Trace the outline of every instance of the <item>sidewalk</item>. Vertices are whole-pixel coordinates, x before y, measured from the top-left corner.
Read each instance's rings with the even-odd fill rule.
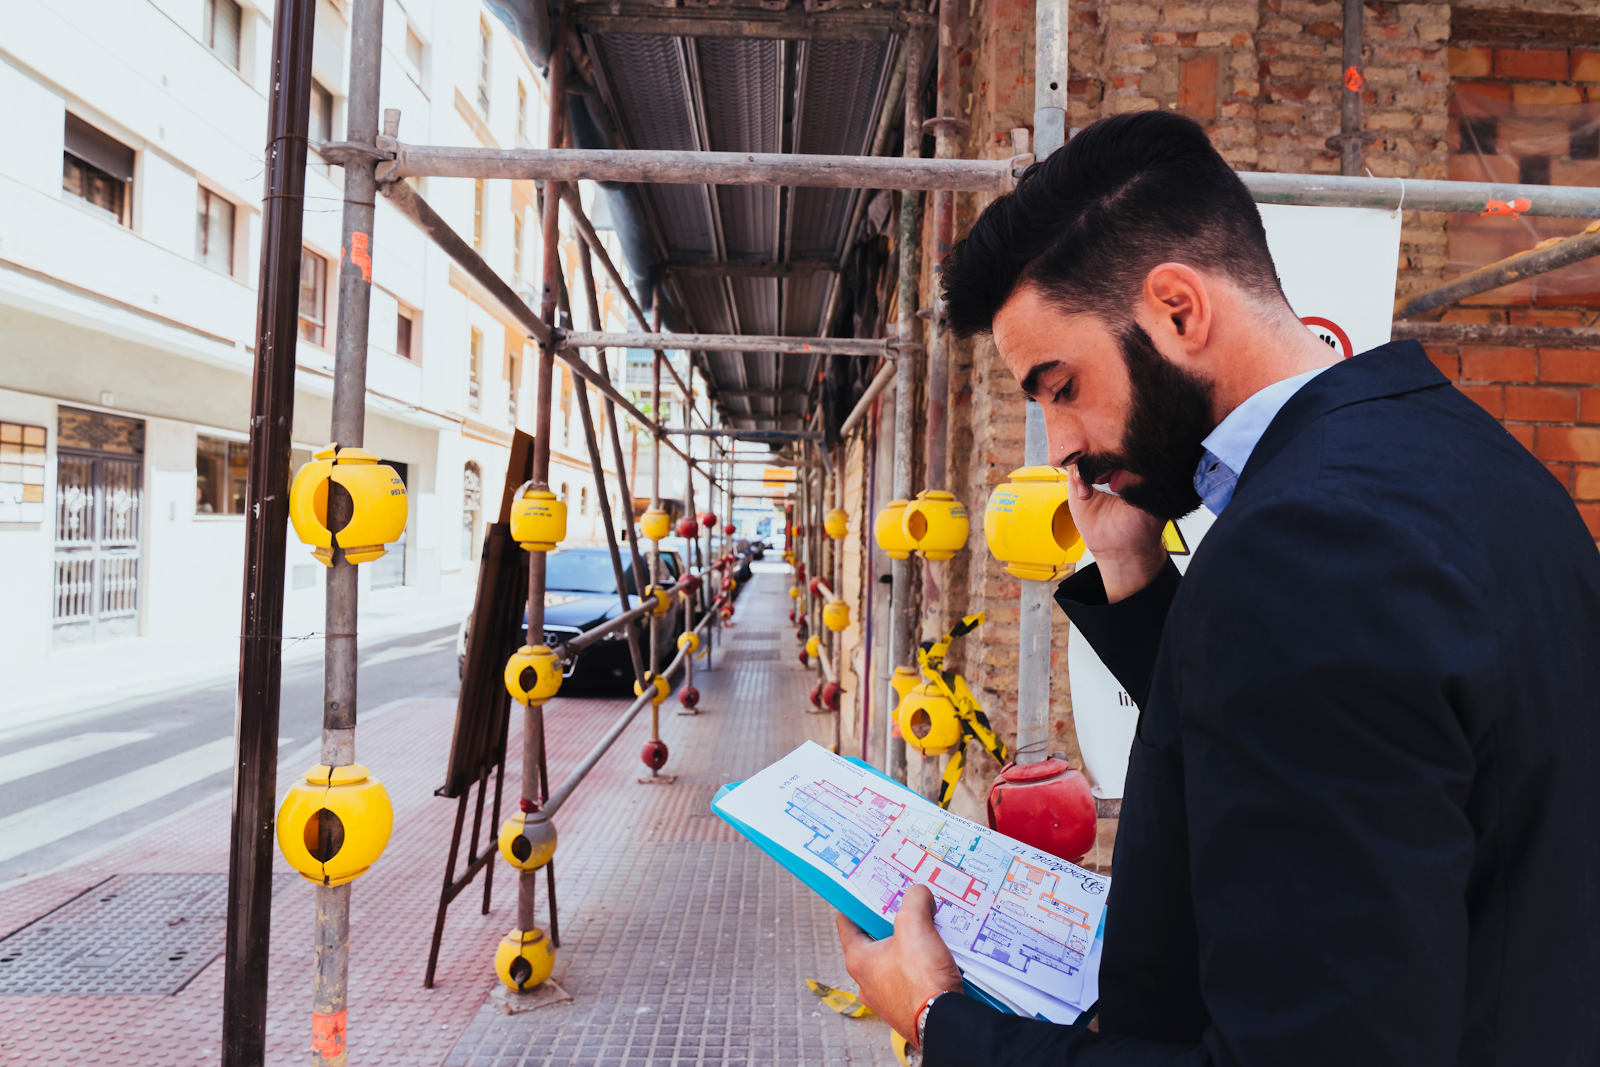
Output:
[[[212,682],[238,674],[239,642],[236,628],[200,639],[141,638],[53,651],[29,676],[10,679],[0,700],[0,734],[90,707]],[[363,594],[360,605],[360,632],[363,645],[460,623],[471,609],[477,574],[474,568],[447,575],[440,591],[424,596],[409,587]],[[323,657],[320,618],[285,619],[286,641],[283,654],[285,664]]]
[[[894,1064],[887,1027],[877,1019],[851,1020],[828,1011],[804,987],[806,977],[849,988],[828,907],[709,812],[715,788],[748,775],[807,739],[829,735],[827,718],[805,714],[811,676],[786,655],[794,640],[782,618],[788,603],[782,578],[760,574],[741,598],[735,624],[718,643],[715,671],[696,670],[703,714],[678,717],[675,699],[663,705],[662,734],[673,752],[665,772],[680,775],[673,786],[640,786],[638,749],[648,735],[648,715],[641,714],[558,815],[557,879],[562,939],[554,976],[575,1000],[509,1017],[490,998],[494,946],[515,920],[515,880],[498,860],[491,914],[480,915],[477,887],[460,895],[449,914],[435,989],[421,987],[455,803],[431,796],[442,775],[454,708],[450,701],[418,700],[388,712],[358,734],[358,758],[386,783],[395,804],[396,826],[386,854],[353,889],[349,1038],[351,1065],[736,1064]],[[220,1036],[221,962],[215,959],[175,995],[96,996],[103,972],[63,957],[73,995],[0,995],[0,1062],[194,1065],[216,1061]],[[97,859],[0,893],[0,937],[117,875],[226,872],[228,804],[219,801]],[[291,874],[274,897],[267,1063],[303,1065],[309,1043],[312,888]],[[626,704],[622,700],[558,700],[546,706],[552,775],[559,780]],[[302,766],[280,766],[280,793]],[[505,796],[517,796],[515,773],[508,773]]]

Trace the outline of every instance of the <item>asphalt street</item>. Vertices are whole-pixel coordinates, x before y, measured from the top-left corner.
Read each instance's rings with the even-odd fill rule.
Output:
[[[117,844],[132,834],[148,831],[181,812],[230,791],[234,758],[235,682],[230,679],[125,701],[114,700],[114,680],[108,680],[108,701],[0,736],[0,888]],[[390,707],[417,697],[455,697],[458,689],[455,625],[433,631],[377,641],[361,650],[358,721],[369,722]],[[321,720],[322,663],[320,658],[286,665],[282,682],[279,757],[309,766],[316,762]]]

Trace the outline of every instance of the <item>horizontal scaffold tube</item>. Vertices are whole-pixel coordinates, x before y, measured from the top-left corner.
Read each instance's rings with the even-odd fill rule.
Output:
[[[768,185],[846,188],[937,189],[1007,192],[1014,187],[1011,161],[949,160],[798,154],[572,149],[499,149],[401,144],[396,149],[394,174],[400,177],[424,176],[572,181],[585,180],[681,184]]]
[[[380,165],[380,182],[399,177],[426,176],[572,181],[581,180],[692,184],[813,186],[849,188],[1005,192],[1014,187],[1013,171],[1021,159],[990,160],[671,151],[560,149],[500,149],[411,145],[398,143],[394,161]],[[1246,172],[1239,175],[1259,203],[1358,207],[1480,213],[1489,211],[1537,216],[1600,218],[1600,188]]]
[[[791,337],[730,334],[652,333],[598,333],[569,331],[561,337],[561,346],[567,349],[588,348],[620,348],[742,352],[773,352],[785,354],[816,354],[873,357],[883,356],[887,352],[885,340]]]
[[[653,694],[653,688],[637,697],[607,732],[564,781],[552,791],[536,812],[529,814],[528,822],[548,820],[570,796],[642,709],[650,704]],[[685,645],[664,670],[661,676],[670,680],[683,666],[691,652]],[[706,615],[694,629],[703,636],[703,632],[716,616],[712,613]]]
[[[824,437],[822,431],[799,431],[742,429],[727,427],[709,429],[689,428],[664,428],[662,432],[666,435],[731,437],[752,440],[820,440]]]
[[[839,434],[840,438],[848,438],[855,426],[860,423],[873,403],[895,376],[897,365],[894,360],[887,359],[840,427]]]
[[[655,606],[653,600],[638,605],[554,647],[551,652],[561,661],[566,661],[607,635],[638,619],[651,613]],[[686,591],[690,580],[687,576],[665,590],[670,594]],[[722,564],[714,564],[693,575],[698,577],[723,569]]]

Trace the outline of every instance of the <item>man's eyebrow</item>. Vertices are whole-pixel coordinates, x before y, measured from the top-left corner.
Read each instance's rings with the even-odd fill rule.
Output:
[[[1051,360],[1034,365],[1021,383],[1021,388],[1025,395],[1032,397],[1036,395],[1039,389],[1041,376],[1046,373],[1061,366],[1061,360]]]

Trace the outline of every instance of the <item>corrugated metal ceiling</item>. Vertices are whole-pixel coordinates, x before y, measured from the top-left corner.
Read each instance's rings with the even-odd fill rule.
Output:
[[[868,151],[900,38],[787,40],[722,36],[695,37],[588,31],[578,27],[597,70],[601,91],[626,148],[861,155]],[[857,191],[737,186],[646,185],[641,189],[660,254],[665,261],[781,263],[805,259],[838,260]],[[704,270],[676,270],[671,279],[696,331],[815,336],[835,277],[832,273],[797,274],[789,277],[727,276]],[[706,362],[718,390],[734,392],[722,400],[727,413],[739,428],[796,429],[804,416],[806,386],[816,378],[819,358],[762,353],[707,353]],[[792,392],[786,396],[745,396],[738,393],[776,390]]]

